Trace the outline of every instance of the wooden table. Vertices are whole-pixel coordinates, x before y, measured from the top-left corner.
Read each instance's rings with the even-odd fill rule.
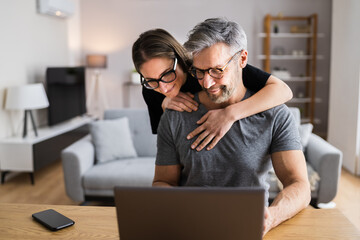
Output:
[[[70,206],[54,205],[11,204],[0,203],[0,239],[80,239],[119,239],[116,216],[115,207]],[[341,240],[360,239],[360,231],[337,209],[322,210],[316,209],[305,209],[293,218],[283,223],[276,228],[272,230],[265,236],[264,240],[280,240],[307,239],[315,240],[320,239],[325,240]],[[72,219],[76,222],[73,226],[54,232],[49,231],[32,219],[31,215],[36,212],[44,210],[49,208],[53,209]]]

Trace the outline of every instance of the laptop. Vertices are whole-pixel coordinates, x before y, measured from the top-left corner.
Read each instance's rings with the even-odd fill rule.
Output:
[[[152,240],[237,240],[241,239],[252,240],[258,240],[262,239],[264,215],[264,190],[261,188],[219,188],[179,187],[173,188],[151,187],[146,188],[140,187],[115,187],[114,191],[119,233],[121,240],[137,240],[141,239]]]

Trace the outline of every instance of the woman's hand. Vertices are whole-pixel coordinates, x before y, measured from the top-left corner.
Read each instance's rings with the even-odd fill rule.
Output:
[[[192,150],[196,148],[197,151],[201,151],[206,145],[208,145],[206,149],[209,150],[213,148],[219,141],[229,130],[233,124],[235,120],[233,118],[228,108],[220,109],[212,110],[208,111],[197,123],[202,125],[198,127],[187,136],[187,139],[191,139],[199,134],[198,138],[195,140],[191,146]]]
[[[163,110],[168,109],[176,110],[177,111],[181,112],[186,111],[188,112],[197,111],[198,107],[198,103],[193,99],[194,95],[188,92],[187,93],[179,92],[179,93],[176,97],[172,98],[167,97],[163,100],[162,105]]]

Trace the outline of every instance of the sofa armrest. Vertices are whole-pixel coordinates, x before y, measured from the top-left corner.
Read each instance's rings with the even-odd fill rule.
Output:
[[[331,201],[336,195],[339,181],[341,173],[342,157],[342,152],[323,139],[318,136],[314,134],[311,134],[308,145],[306,151],[307,162],[311,164],[315,171],[319,174],[320,178],[319,189],[317,203],[327,203]]]
[[[87,135],[74,143],[63,150],[61,154],[64,174],[65,186],[67,194],[70,198],[76,201],[84,201],[84,191],[82,185],[82,178],[84,173],[94,165],[95,157],[95,150],[93,144],[92,144],[90,135]]]

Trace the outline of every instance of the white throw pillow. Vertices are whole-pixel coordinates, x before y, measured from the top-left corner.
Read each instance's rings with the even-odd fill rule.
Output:
[[[301,143],[303,147],[303,150],[304,152],[308,144],[309,140],[311,134],[313,129],[313,125],[311,123],[307,123],[305,124],[301,124],[299,127],[299,132],[301,140]]]
[[[109,120],[101,120],[94,122],[90,123],[90,131],[92,138],[93,143],[95,147],[95,152],[97,163],[103,163],[109,161],[116,160],[124,158],[131,158],[138,157],[132,141],[131,134],[129,127],[128,118],[124,117],[119,119]]]

